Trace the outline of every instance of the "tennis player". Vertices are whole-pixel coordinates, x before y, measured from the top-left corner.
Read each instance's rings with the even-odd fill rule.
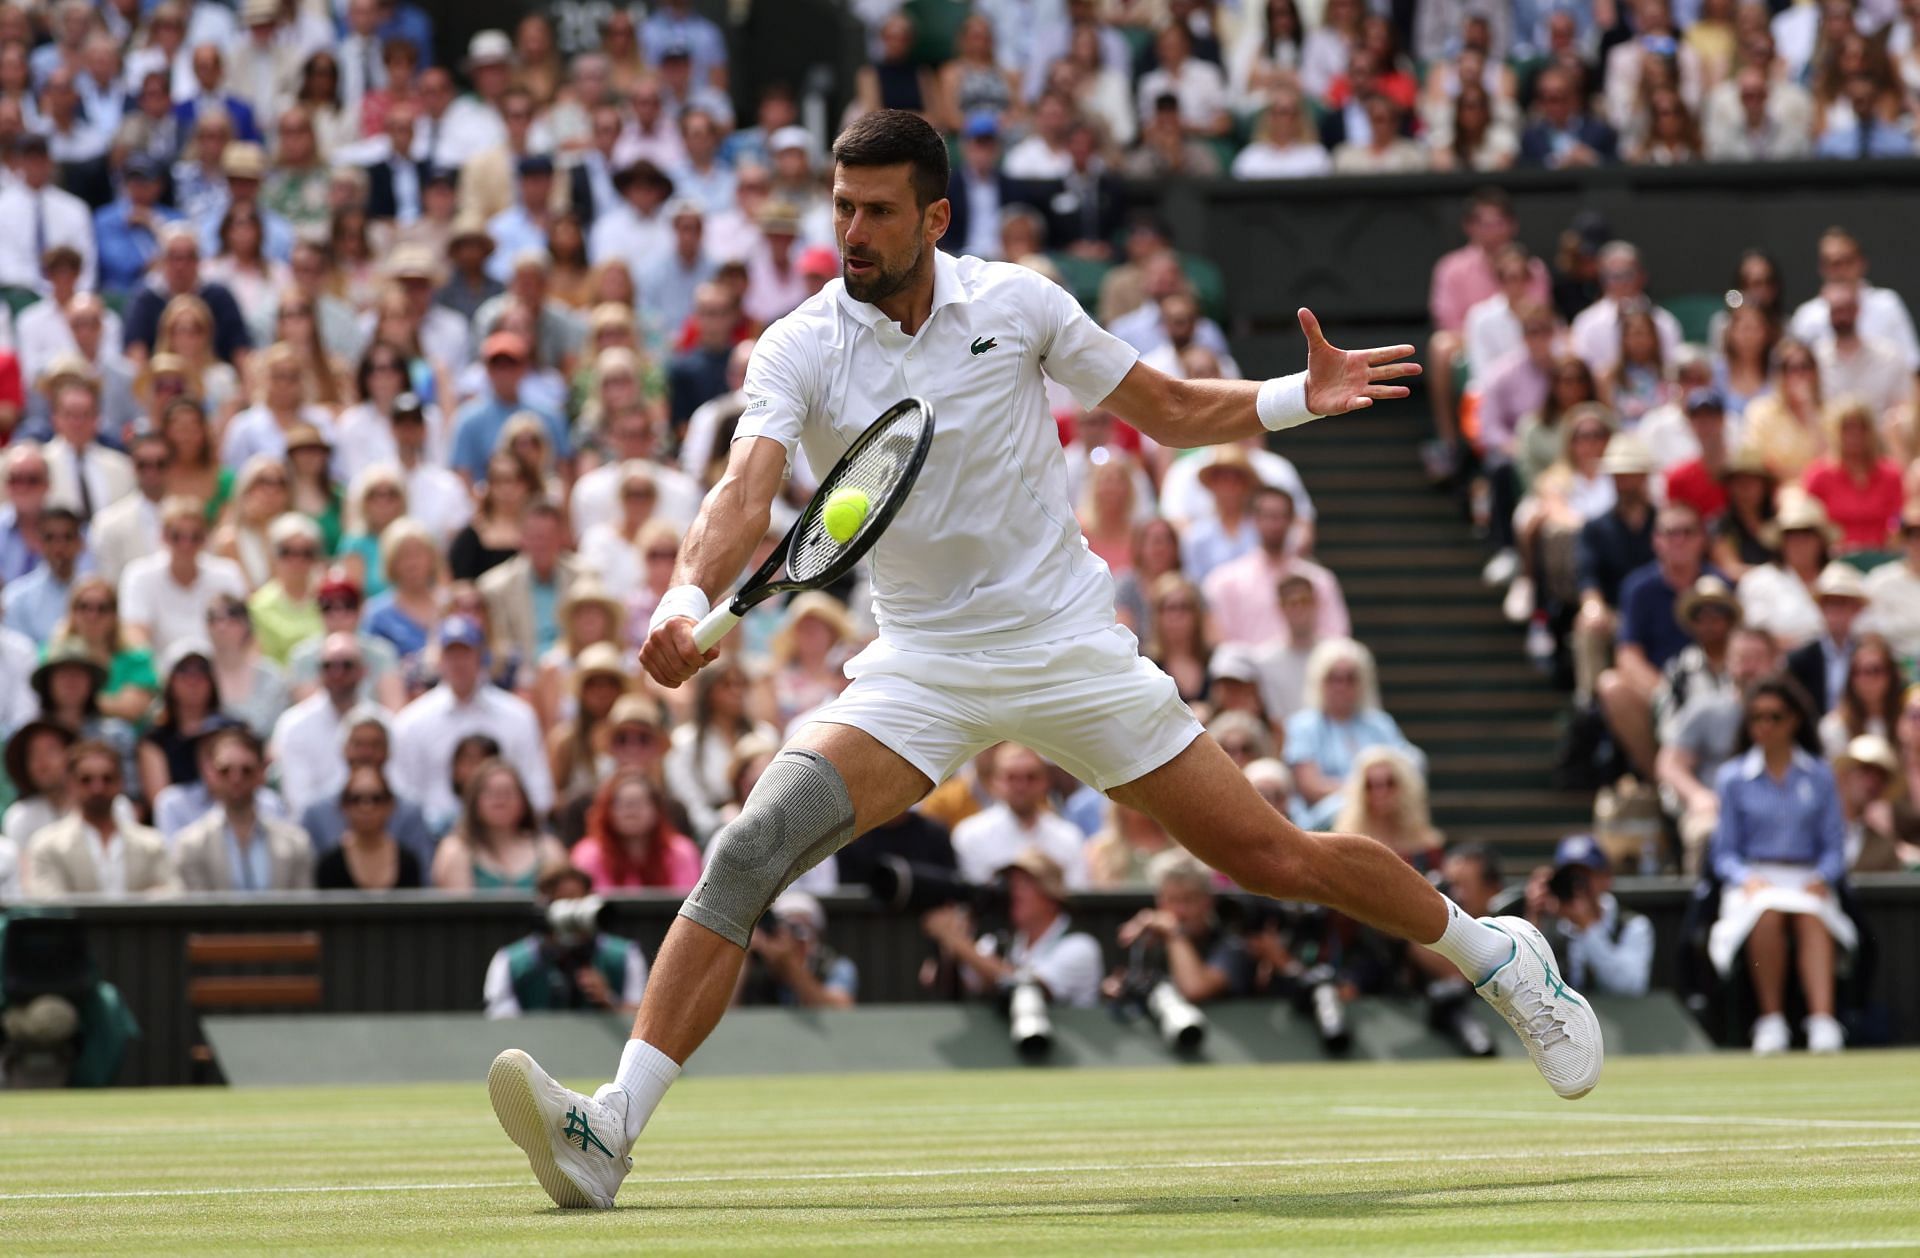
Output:
[[[714,837],[703,874],[661,947],[615,1079],[590,1097],[562,1088],[519,1049],[500,1054],[488,1078],[496,1114],[560,1206],[609,1208],[631,1164],[628,1152],[670,1085],[728,1007],[754,922],[789,882],[858,835],[900,814],[978,751],[1002,739],[1025,743],[1119,802],[1154,816],[1192,853],[1252,892],[1321,904],[1448,957],[1510,1022],[1553,1090],[1571,1100],[1596,1085],[1604,1050],[1594,1013],[1560,978],[1545,940],[1522,918],[1471,919],[1386,847],[1364,836],[1303,833],[1258,795],[1115,619],[1111,576],[1083,539],[1069,503],[1063,454],[1044,397],[1043,374],[1173,449],[1227,443],[1406,396],[1411,345],[1345,352],[1330,345],[1310,311],[1297,314],[1308,346],[1306,371],[1266,381],[1174,380],[1149,367],[1045,277],[1014,265],[951,257],[935,248],[949,224],[947,151],[939,134],[916,114],[889,110],[867,114],[838,137],[832,197],[843,275],[764,333],[747,368],[745,406],[722,478],[706,497],[640,654],[655,681],[677,687],[715,657],[694,647],[693,626],[738,577],[762,536],[797,443],[815,468],[828,469],[872,420],[905,395],[929,398],[937,415],[933,445],[917,484],[871,554],[878,639],[846,666],[852,684],[802,728],[762,776],[739,816]]]

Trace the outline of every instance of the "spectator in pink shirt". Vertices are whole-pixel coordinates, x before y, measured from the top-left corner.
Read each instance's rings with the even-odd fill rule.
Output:
[[[673,829],[661,795],[644,774],[632,770],[616,773],[601,787],[589,813],[584,837],[572,852],[573,863],[591,877],[595,892],[634,888],[689,890],[697,883],[701,872],[701,855],[693,841]]]
[[[1495,255],[1517,235],[1517,219],[1505,191],[1489,187],[1473,194],[1462,222],[1469,243],[1444,255],[1433,268],[1430,290],[1430,314],[1435,329],[1425,358],[1439,454],[1429,469],[1443,479],[1452,472],[1456,437],[1454,406],[1454,361],[1463,350],[1462,334],[1467,312],[1473,306],[1501,291],[1495,271]],[[1550,278],[1546,266],[1537,258],[1531,260],[1533,277],[1527,293],[1543,305],[1550,299]]]
[[[1295,514],[1294,500],[1284,489],[1263,485],[1254,491],[1251,515],[1259,543],[1255,549],[1214,569],[1203,581],[1203,592],[1212,611],[1218,642],[1256,645],[1288,636],[1277,590],[1282,577],[1298,574],[1311,581],[1318,597],[1317,637],[1349,637],[1349,615],[1335,574],[1322,566],[1290,554],[1287,545]]]

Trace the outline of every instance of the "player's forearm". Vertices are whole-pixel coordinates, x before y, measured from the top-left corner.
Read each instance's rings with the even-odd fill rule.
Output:
[[[719,598],[737,579],[769,527],[771,503],[784,470],[784,452],[775,442],[753,441],[736,448],[723,475],[708,494],[684,540],[675,570],[674,585],[697,585],[711,601]],[[774,458],[779,462],[770,469],[767,463]]]
[[[1290,427],[1313,418],[1305,409],[1305,374],[1265,382],[1215,379],[1177,380],[1138,362],[1104,403],[1104,407],[1162,445],[1178,449],[1232,442]]]

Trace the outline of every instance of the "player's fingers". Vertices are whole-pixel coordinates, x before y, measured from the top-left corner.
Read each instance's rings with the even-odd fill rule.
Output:
[[[1422,370],[1418,363],[1390,363],[1388,364],[1369,367],[1368,380],[1374,382],[1391,379],[1405,378],[1420,375]]]
[[[1309,309],[1302,307],[1297,310],[1298,322],[1309,343],[1310,349],[1329,346],[1317,318]]]
[[[1369,365],[1380,365],[1411,356],[1415,351],[1415,347],[1403,344],[1393,346],[1372,348],[1365,352]]]
[[[1366,391],[1366,396],[1370,399],[1378,399],[1383,400],[1408,397],[1410,392],[1405,386],[1370,386]]]

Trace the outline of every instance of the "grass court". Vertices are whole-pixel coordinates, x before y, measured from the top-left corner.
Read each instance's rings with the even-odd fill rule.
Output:
[[[480,1068],[469,1086],[7,1094],[0,1101],[0,1242],[7,1253],[739,1253],[1214,1254],[1595,1255],[1920,1253],[1920,1052],[1861,1052],[1836,1058],[1715,1056],[1616,1058],[1591,1098],[1559,1103],[1523,1061],[685,1079],[639,1143],[618,1211],[599,1215],[554,1210],[492,1117]]]

